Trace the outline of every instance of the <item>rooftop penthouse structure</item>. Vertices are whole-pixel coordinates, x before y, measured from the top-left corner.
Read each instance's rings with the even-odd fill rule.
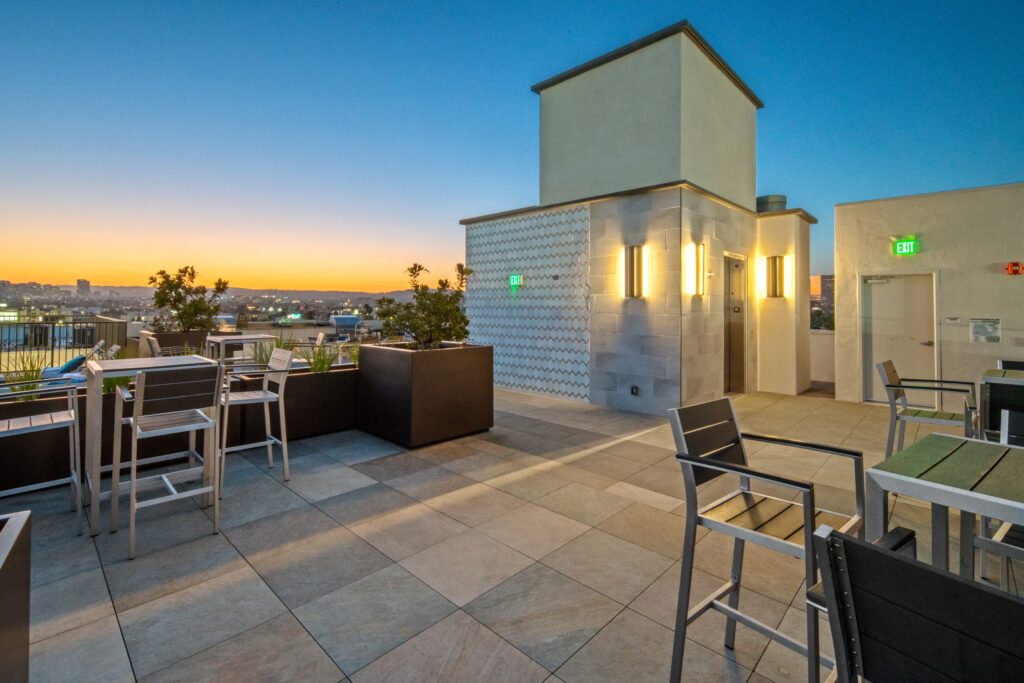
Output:
[[[541,107],[539,205],[465,219],[467,263],[476,273],[466,292],[473,340],[495,346],[495,385],[580,400],[635,412],[663,415],[668,408],[733,392],[768,391],[795,395],[809,388],[809,228],[817,220],[805,211],[756,202],[756,112],[763,103],[689,23],[680,22],[534,85]]]

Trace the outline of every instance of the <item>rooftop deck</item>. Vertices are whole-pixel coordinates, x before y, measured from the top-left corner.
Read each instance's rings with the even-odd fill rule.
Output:
[[[490,432],[410,451],[353,430],[290,443],[291,480],[283,483],[280,467],[267,471],[264,449],[229,456],[220,535],[212,535],[210,517],[191,500],[139,512],[137,559],[127,561],[127,523],[119,533],[78,537],[65,488],[0,500],[0,511],[33,510],[31,676],[39,681],[202,680],[467,680],[662,681],[668,678],[683,527],[683,485],[667,421],[589,405],[495,389],[495,426]],[[865,452],[865,468],[883,459],[888,421],[888,407],[837,402],[826,397],[755,394],[736,399],[736,412],[744,430],[845,445]],[[687,680],[787,680],[805,677],[801,657],[740,626],[735,651],[726,654],[722,644],[724,617],[711,611],[689,628],[685,670]],[[802,563],[748,545],[741,607],[803,640]],[[838,457],[748,443],[752,466],[815,482],[818,506],[852,512],[852,466]],[[727,579],[732,550],[727,538],[700,530],[694,584],[696,596]],[[918,530],[920,555],[929,554],[928,512],[923,506],[899,498],[891,520]],[[908,444],[932,430],[909,424]],[[823,649],[832,653],[826,629]]]

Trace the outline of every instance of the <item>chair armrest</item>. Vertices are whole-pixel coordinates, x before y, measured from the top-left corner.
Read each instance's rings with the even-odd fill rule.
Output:
[[[886,388],[932,391],[947,392],[969,394],[973,395],[973,390],[960,388],[922,385],[910,385],[901,383],[896,385],[885,385]]]
[[[115,386],[119,399],[123,402],[130,402],[134,401],[134,395],[127,389],[129,388],[119,385]]]
[[[974,386],[975,383],[966,381],[948,380],[909,378],[904,377],[900,380],[903,381],[908,382],[950,384],[959,384],[969,386]]]
[[[809,483],[751,469],[745,466],[726,462],[708,457],[698,457],[677,453],[675,457],[682,464],[716,470],[770,483],[778,484],[804,492],[810,492],[814,487]]]
[[[916,539],[914,531],[903,527],[897,526],[887,532],[880,538],[876,540],[873,544],[891,551],[916,559]]]
[[[751,440],[771,443],[804,449],[818,451],[856,459],[862,459],[862,452],[854,450],[828,445],[779,437],[742,432],[740,437]]]

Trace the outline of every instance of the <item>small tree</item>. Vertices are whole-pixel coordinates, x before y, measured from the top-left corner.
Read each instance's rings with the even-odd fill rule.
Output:
[[[216,302],[228,289],[229,283],[221,278],[217,280],[212,291],[208,292],[205,286],[195,284],[197,274],[194,266],[183,266],[173,276],[163,269],[149,278],[149,284],[156,287],[153,297],[154,305],[158,308],[167,308],[182,331],[187,332],[196,330],[209,331],[214,328],[213,318],[220,312],[220,305]]]
[[[388,296],[377,300],[376,318],[383,321],[383,331],[388,335],[407,333],[413,337],[413,348],[439,348],[443,341],[462,341],[467,337],[469,320],[462,310],[466,279],[473,271],[460,263],[456,264],[456,285],[453,289],[448,279],[440,279],[436,289],[431,290],[428,285],[419,283],[420,274],[428,272],[423,265],[415,263],[408,268],[413,296],[413,302],[399,303]]]

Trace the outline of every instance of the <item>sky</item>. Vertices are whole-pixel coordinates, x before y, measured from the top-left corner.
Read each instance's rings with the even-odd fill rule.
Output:
[[[382,291],[406,287],[404,269],[413,261],[426,265],[433,277],[449,275],[466,250],[459,219],[538,203],[539,100],[530,85],[686,18],[766,104],[757,114],[757,194],[783,194],[820,220],[811,230],[811,271],[832,273],[835,203],[1024,181],[1024,57],[1019,32],[1024,23],[1024,1],[944,2],[711,1],[365,2],[74,1],[4,0],[0,2],[0,279],[68,284],[81,277],[101,285],[145,285],[150,274],[192,263],[205,283],[221,277],[240,287]]]

